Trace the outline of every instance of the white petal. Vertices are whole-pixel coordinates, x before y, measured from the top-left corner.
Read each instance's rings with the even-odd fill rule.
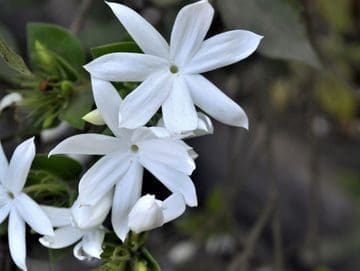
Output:
[[[44,129],[40,132],[40,139],[42,143],[43,144],[47,144],[58,141],[62,136],[66,135],[71,131],[73,131],[73,129],[68,123],[63,121],[59,125],[54,128]]]
[[[0,113],[6,108],[21,101],[23,99],[21,95],[18,93],[14,93],[16,92],[5,95],[1,100],[0,103]]]
[[[168,58],[169,52],[169,47],[166,41],[156,29],[137,13],[133,10],[124,5],[116,3],[106,2],[110,7],[116,16],[131,36],[143,51],[144,53],[153,55],[165,58]]]
[[[93,77],[91,78],[92,88],[93,94],[96,105],[107,125],[112,131],[116,135],[118,135],[118,116],[120,107],[122,100],[119,94],[111,82],[100,80]]]
[[[115,137],[98,134],[89,134],[82,134],[73,136],[66,139],[59,143],[55,148],[50,151],[49,156],[57,154],[75,154],[98,155],[104,155],[118,151],[125,150],[125,147],[119,139]]]
[[[42,205],[41,207],[42,209],[48,217],[53,227],[61,227],[71,225],[72,221],[72,217],[71,212],[69,208],[61,208],[49,206],[46,206]]]
[[[139,233],[157,228],[164,224],[164,217],[162,207],[162,201],[156,200],[155,196],[151,195],[145,195],[138,200],[134,206],[129,214],[129,221],[128,223],[131,230],[136,233]]]
[[[81,229],[87,229],[96,227],[102,224],[106,218],[110,210],[112,204],[113,198],[113,192],[111,189],[95,206],[81,206],[79,200],[75,201],[71,209],[74,219],[76,226]]]
[[[195,187],[190,177],[185,174],[170,168],[162,164],[153,162],[149,160],[141,160],[143,166],[166,186],[171,192],[176,193],[180,193],[184,197],[186,202],[189,206],[193,207],[197,206],[197,197]]]
[[[184,147],[187,151],[189,156],[194,160],[198,158],[199,156],[190,145],[186,144],[184,141],[180,140],[178,140],[178,143],[183,145]]]
[[[93,76],[93,77],[107,81],[118,82],[140,82],[145,80],[152,74],[162,70],[167,70],[169,66],[167,61],[159,57],[150,55],[134,53],[110,53],[95,59],[83,67]]]
[[[194,101],[197,106],[202,109],[208,114],[217,120],[226,124],[241,127],[248,129],[248,119],[246,114],[242,108],[227,96],[219,89],[213,84],[204,77],[200,75],[186,75],[186,81],[191,91],[192,95]]]
[[[94,109],[82,117],[83,120],[91,124],[99,126],[104,125],[106,124],[99,110],[98,109]]]
[[[173,194],[167,198],[163,203],[162,208],[163,206],[164,222],[165,223],[166,223],[175,219],[182,215],[185,212],[186,206],[183,196],[179,194]]]
[[[26,246],[25,227],[25,223],[18,213],[17,213],[16,209],[13,208],[10,213],[8,229],[9,248],[11,256],[13,260],[18,267],[24,271],[28,270],[27,269],[26,264]]]
[[[233,64],[250,56],[258,47],[262,37],[250,31],[238,30],[234,30],[217,35],[206,40],[194,57],[190,62],[185,70],[189,73],[202,73]]]
[[[23,193],[15,198],[14,203],[18,212],[27,224],[36,232],[40,234],[47,235],[51,235],[54,233],[53,230],[52,225],[48,217],[38,204],[28,196]]]
[[[2,224],[9,214],[11,208],[11,204],[6,204],[0,207],[0,224]]]
[[[83,235],[83,233],[78,229],[74,227],[70,226],[65,226],[67,227],[62,227],[57,229],[54,231],[54,235],[50,236],[44,236],[41,238],[39,240],[42,245],[49,248],[56,249],[64,248],[69,246],[80,240]]]
[[[112,215],[112,224],[115,232],[119,238],[124,242],[129,231],[128,220],[128,216],[133,206],[140,197],[142,188],[143,168],[139,163],[134,161],[126,174],[116,186],[113,204]]]
[[[167,98],[172,87],[173,81],[169,73],[165,72],[153,75],[145,81],[129,94],[124,100],[120,108],[119,119],[119,123],[120,127],[132,129],[145,125],[157,111],[166,99]]]
[[[6,187],[15,195],[21,192],[25,184],[32,162],[35,156],[35,149],[34,138],[30,138],[22,143],[16,148],[10,161],[9,169],[4,185]]]
[[[80,242],[76,244],[73,248],[73,253],[74,257],[78,259],[80,261],[91,260],[87,254],[83,251],[83,243],[81,240]]]
[[[113,153],[102,158],[93,165],[83,176],[80,181],[79,186],[79,197],[80,205],[94,205],[100,201],[115,185],[118,181],[119,182],[127,170],[130,164],[129,158],[127,154]]]
[[[5,154],[1,142],[0,145],[0,183],[4,185],[5,185],[6,181],[6,176],[9,166],[9,164],[7,158]]]
[[[195,54],[199,49],[210,27],[214,14],[214,10],[207,0],[199,1],[193,4],[188,5],[181,9],[177,16],[176,20],[171,33],[170,52],[171,59],[173,59],[176,65],[181,66],[187,63]]]
[[[135,130],[131,137],[131,142],[133,142],[137,144],[140,142],[151,139],[166,138],[170,138],[171,134],[168,130],[162,127],[140,127]]]
[[[103,251],[102,246],[105,236],[105,231],[100,229],[95,230],[91,231],[85,233],[82,240],[82,250],[90,257],[94,258],[101,259],[101,255]]]
[[[214,132],[214,128],[211,119],[207,116],[201,112],[198,112],[198,125],[196,130],[194,132],[193,130],[194,136],[195,137],[197,137],[209,134],[213,134]]]
[[[189,131],[196,129],[198,121],[196,110],[191,96],[188,88],[182,76],[177,76],[174,81],[172,90],[167,98],[163,104],[162,109],[163,116],[165,125],[170,131],[180,133],[178,132]]]
[[[176,133],[171,133],[170,136],[174,139],[181,139],[197,137],[210,134],[213,134],[214,130],[214,128],[211,119],[203,113],[201,112],[197,112],[198,121],[197,122],[197,126],[195,130],[186,132]],[[162,118],[157,122],[157,127],[162,128],[160,127],[165,127],[164,119]]]
[[[178,140],[166,139],[153,139],[142,142],[138,145],[139,147],[139,153],[140,161],[144,161],[148,160],[152,162],[160,163],[166,165],[166,166],[189,175],[191,175],[195,168],[195,164],[193,160],[189,155],[187,150],[183,144],[178,142]]]

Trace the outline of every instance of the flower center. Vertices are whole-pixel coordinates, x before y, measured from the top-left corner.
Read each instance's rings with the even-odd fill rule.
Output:
[[[7,195],[11,198],[9,199],[14,199],[15,197],[13,193],[11,192],[7,192]]]
[[[178,73],[179,69],[176,65],[171,65],[170,68],[170,72],[174,74]]]
[[[139,151],[139,147],[137,145],[133,144],[133,146],[132,144],[130,148],[132,152],[137,153]]]

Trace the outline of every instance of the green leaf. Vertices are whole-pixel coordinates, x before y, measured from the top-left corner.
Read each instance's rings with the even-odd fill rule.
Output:
[[[297,9],[287,1],[281,0],[223,0],[218,2],[218,7],[223,20],[228,27],[238,29],[238,28],[249,30],[264,36],[258,51],[266,56],[273,58],[282,59],[298,60],[314,67],[319,68],[320,64],[319,60],[309,41],[304,27],[300,19],[300,10]]]
[[[0,77],[2,81],[16,84],[17,78],[17,72],[10,68],[3,59],[0,58]],[[0,23],[0,37],[2,37],[8,45],[11,48],[16,52],[18,52],[18,45],[13,35],[8,28],[4,25]]]
[[[5,62],[8,66],[17,72],[25,76],[31,76],[31,74],[32,74],[22,58],[22,57],[13,51],[1,37],[0,40],[0,56]]]
[[[66,29],[56,25],[39,23],[31,23],[27,25],[28,46],[29,56],[32,64],[36,67],[42,67],[43,60],[39,58],[38,48],[36,48],[37,44],[41,44],[44,48],[58,55],[71,65],[75,70],[80,70],[85,62],[85,54],[80,42],[77,38]]]
[[[129,41],[124,41],[126,42],[121,42],[109,44],[97,47],[91,48],[91,52],[94,58],[97,58],[103,55],[116,52],[127,52],[138,53],[142,53],[141,49],[138,46],[135,42]]]
[[[34,160],[28,177],[24,191],[41,204],[50,205],[61,207],[67,207],[71,206],[75,198],[77,189],[76,189],[79,178],[82,171],[82,168],[80,164],[74,160],[65,156],[54,156],[49,158],[45,155],[37,155]]]
[[[83,169],[81,165],[77,161],[66,156],[59,155],[48,157],[47,155],[39,154],[35,158],[32,165],[31,170],[43,170],[48,172],[64,180],[65,181],[70,180],[74,180],[78,179]]]
[[[86,85],[81,87],[75,88],[72,91],[70,99],[69,104],[65,106],[63,110],[59,116],[60,119],[67,122],[74,127],[78,129],[83,129],[85,122],[82,118],[85,115],[92,109],[93,103],[93,99],[90,85]]]

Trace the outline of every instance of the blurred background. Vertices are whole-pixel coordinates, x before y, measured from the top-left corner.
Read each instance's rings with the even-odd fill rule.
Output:
[[[250,118],[250,131],[228,127],[215,122],[215,134],[188,141],[199,154],[196,171],[193,177],[200,199],[198,208],[188,210],[178,221],[151,232],[148,247],[165,271],[209,271],[213,270],[240,271],[244,270],[259,271],[284,270],[303,271],[360,271],[360,121],[359,117],[360,87],[360,1],[354,0],[212,0],[217,14],[208,36],[231,29],[246,29],[265,36],[257,53],[237,64],[205,75],[244,107]],[[0,35],[10,43],[14,49],[26,59],[26,23],[31,22],[46,22],[72,28],[77,34],[87,52],[92,47],[123,40],[128,35],[103,1],[57,0],[0,0]],[[192,1],[174,0],[133,0],[114,2],[125,3],[138,11],[168,37],[177,12],[182,6]],[[49,265],[48,252],[39,246],[36,237],[28,237],[29,271],[66,270],[94,270],[95,263],[79,263],[72,259],[70,248],[62,258],[52,257]],[[2,139],[14,129],[11,114],[2,114],[0,120]],[[1,244],[1,271],[11,270],[7,247]],[[0,67],[0,83],[3,96],[7,87],[8,71],[2,63]],[[149,187],[153,185],[150,175],[146,175]],[[10,142],[6,149],[13,149]]]

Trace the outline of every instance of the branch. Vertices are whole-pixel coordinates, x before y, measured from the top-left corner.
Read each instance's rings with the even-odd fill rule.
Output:
[[[249,267],[249,261],[253,255],[256,244],[260,236],[271,217],[274,211],[276,204],[276,199],[277,197],[273,190],[267,200],[264,208],[260,214],[256,222],[251,231],[248,235],[245,245],[244,250],[236,255],[227,270],[230,271],[247,271]]]
[[[76,35],[79,34],[79,33],[82,28],[84,24],[86,15],[90,8],[93,2],[93,0],[83,0],[80,5],[76,13],[77,15],[71,24],[70,29],[71,32]]]
[[[309,164],[310,181],[309,192],[309,218],[306,238],[305,239],[305,251],[310,250],[311,254],[310,263],[315,265],[321,263],[321,241],[319,227],[319,218],[321,203],[321,185],[320,181],[319,154],[319,143],[317,137],[312,128],[312,122],[316,114],[316,109],[313,104],[313,90],[311,86],[314,80],[314,74],[310,78],[310,85],[307,92],[307,124],[309,128],[308,140],[310,145]],[[311,9],[311,1],[307,0],[303,0],[304,10],[304,14],[307,30],[311,44],[319,55],[323,65],[330,66],[326,62],[325,58],[317,41],[312,18]]]

